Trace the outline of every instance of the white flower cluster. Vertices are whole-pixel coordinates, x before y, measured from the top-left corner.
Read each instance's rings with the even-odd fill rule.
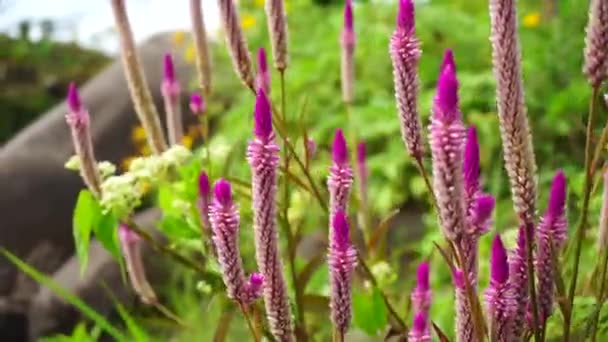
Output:
[[[115,174],[116,170],[116,166],[110,162],[106,161],[102,161],[97,164],[102,179],[105,179]],[[81,161],[79,155],[72,155],[64,165],[66,169],[74,171],[80,171],[81,165]]]

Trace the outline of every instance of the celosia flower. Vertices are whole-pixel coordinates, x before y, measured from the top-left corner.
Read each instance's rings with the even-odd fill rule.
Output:
[[[485,293],[486,306],[490,328],[491,339],[497,341],[506,342],[515,341],[511,336],[509,321],[515,310],[515,305],[513,293],[513,289],[508,285],[509,273],[509,264],[506,250],[498,234],[493,240],[490,264],[490,284]]]
[[[85,183],[92,193],[97,197],[101,197],[101,185],[102,181],[95,157],[94,152],[90,129],[90,122],[89,113],[83,107],[81,103],[77,88],[74,83],[70,83],[68,90],[67,105],[69,110],[65,117],[71,131],[72,139],[75,150],[80,160],[79,165],[80,173]]]
[[[261,296],[261,285],[264,279],[262,275],[253,273],[248,281],[245,277],[239,247],[239,215],[237,207],[233,202],[230,182],[220,178],[216,183],[214,187],[214,198],[210,208],[210,220],[213,231],[213,241],[217,251],[218,259],[222,272],[223,279],[226,286],[228,297],[242,304],[246,305],[254,301]]]
[[[391,37],[389,48],[393,66],[393,71],[395,94],[400,123],[402,139],[409,153],[420,162],[423,156],[424,148],[422,141],[421,127],[417,107],[417,99],[419,83],[418,78],[418,62],[421,55],[420,43],[415,35],[414,10],[414,5],[412,0],[400,0],[397,21],[397,26]]]
[[[209,220],[209,206],[211,197],[210,190],[210,184],[209,179],[207,175],[203,170],[199,175],[198,182],[198,200],[197,202],[198,206],[202,224],[204,229],[209,229],[211,228]]]
[[[429,265],[427,262],[423,262],[418,266],[417,271],[417,281],[416,286],[412,292],[411,296],[412,308],[414,313],[428,313],[430,308],[432,297],[432,293],[430,289],[429,272]]]
[[[526,258],[527,258],[526,239],[526,226],[521,226],[518,231],[517,243],[514,251],[509,259],[509,287],[513,289],[514,301],[516,304],[515,310],[509,318],[509,328],[513,341],[519,341],[525,329],[525,321],[526,313],[529,303],[529,297],[528,278]]]
[[[235,71],[243,83],[252,90],[255,90],[253,71],[251,58],[248,46],[244,35],[240,25],[240,21],[238,11],[233,0],[218,0],[218,6],[227,42]]]
[[[604,80],[608,77],[608,3],[604,0],[593,0],[590,2],[589,17],[587,28],[587,34],[586,38],[584,71],[591,85],[598,88]]]
[[[416,314],[416,315],[413,321],[412,327],[408,335],[408,342],[431,342],[432,340],[429,327],[428,316],[428,312],[420,312]]]
[[[353,176],[352,169],[349,164],[349,156],[345,138],[341,129],[337,129],[335,135],[332,148],[332,155],[333,163],[331,167],[327,183],[329,191],[329,204],[330,226],[331,220],[338,211],[347,212],[348,203],[353,182]]]
[[[480,168],[480,160],[479,145],[477,137],[476,128],[472,126],[468,129],[463,162],[463,175],[465,194],[468,210],[470,211],[476,196],[481,191],[480,176],[481,171]]]
[[[461,121],[461,115],[458,102],[458,82],[453,68],[448,65],[441,72],[438,82],[436,95],[434,100],[433,113],[430,126],[430,141],[433,163],[433,181],[441,227],[445,236],[454,241],[460,240],[465,228],[465,207],[463,201],[464,196],[462,166],[462,156],[465,133],[464,127]]]
[[[474,341],[475,329],[472,314],[472,310],[469,308],[467,299],[465,275],[463,271],[458,269],[453,271],[453,281],[455,289],[456,311],[456,342],[465,342]]]
[[[359,182],[360,199],[363,205],[363,207],[367,207],[367,195],[368,173],[366,161],[366,147],[365,142],[361,141],[357,146],[357,174]]]
[[[157,302],[157,298],[146,277],[145,271],[140,248],[140,237],[125,224],[120,224],[119,231],[118,233],[125,264],[131,285],[133,289],[145,305],[146,304],[152,304]]]
[[[491,34],[491,39],[493,50],[493,64],[494,74],[497,81],[496,91],[497,95],[497,103],[505,166],[509,178],[514,205],[517,213],[526,225],[533,224],[534,220],[536,202],[536,164],[524,100],[524,93],[521,68],[521,56],[519,42],[517,34],[517,16],[515,4],[515,0],[490,0]]]
[[[538,287],[539,324],[543,324],[552,313],[554,288],[554,270],[557,265],[554,264],[554,256],[558,253],[566,239],[567,233],[567,223],[565,215],[566,193],[566,177],[560,169],[554,177],[551,188],[547,210],[541,220],[536,231],[537,248],[536,259]]]
[[[267,0],[265,6],[267,20],[275,67],[282,72],[287,68],[288,62],[287,42],[288,38],[287,23],[284,4],[283,0]]]
[[[197,115],[200,114],[204,114],[206,110],[206,104],[204,99],[202,95],[196,92],[191,94],[189,106],[192,113]]]
[[[173,61],[171,54],[167,53],[164,57],[164,70],[163,79],[161,87],[165,109],[167,128],[169,135],[169,143],[172,145],[178,144],[182,141],[183,133],[183,129],[180,99],[180,85],[176,78]]]
[[[603,199],[598,230],[599,228],[598,237],[598,248],[599,256],[606,249],[608,242],[608,172],[603,173]]]
[[[209,95],[211,91],[211,67],[209,47],[207,41],[206,30],[204,20],[203,9],[201,5],[201,0],[190,0],[190,8],[192,27],[194,46],[196,54],[195,64],[196,64],[199,85],[203,91],[205,95]]]
[[[354,99],[354,60],[355,38],[352,0],[345,0],[344,13],[344,24],[340,40],[341,44],[341,78],[343,101],[348,104],[352,103]]]
[[[256,96],[256,102],[254,116],[254,140],[250,142],[247,151],[247,159],[251,167],[252,177],[252,199],[256,256],[258,267],[265,278],[264,287],[264,299],[270,331],[278,341],[293,341],[290,307],[283,273],[283,269],[278,250],[277,213],[276,203],[277,181],[277,175],[279,163],[278,148],[275,142],[274,134],[272,130],[272,114],[270,104],[263,90],[259,89]]]
[[[270,95],[271,85],[270,72],[268,68],[265,50],[264,48],[259,48],[257,58],[258,66],[256,84],[257,88],[263,89],[266,95]]]
[[[330,300],[331,318],[335,328],[343,337],[346,332],[350,324],[352,313],[351,290],[352,274],[357,262],[356,252],[350,241],[350,234],[348,221],[344,211],[337,211],[332,220],[330,239],[328,258],[330,277]]]

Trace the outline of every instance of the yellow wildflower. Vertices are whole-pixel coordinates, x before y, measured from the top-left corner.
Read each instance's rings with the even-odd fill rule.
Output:
[[[144,145],[140,145],[138,149],[139,154],[143,156],[147,156],[151,154],[151,150],[148,144],[142,144]]]
[[[137,125],[139,126],[134,126],[131,131],[131,141],[135,143],[143,142],[146,141],[146,137],[147,137],[146,133],[144,129],[141,125]]]
[[[192,63],[195,61],[196,55],[195,47],[193,42],[191,41],[187,46],[185,51],[184,58],[187,63]]]
[[[192,149],[191,148],[193,144],[193,139],[192,137],[188,135],[184,135],[182,138],[182,145],[188,149]]]
[[[527,14],[523,19],[523,26],[527,28],[534,28],[539,26],[541,19],[541,14],[538,12],[534,12]]]
[[[121,169],[124,171],[128,171],[131,164],[133,160],[137,158],[136,156],[128,156],[121,160]]]
[[[179,46],[183,45],[185,38],[186,35],[185,32],[180,30],[180,31],[173,32],[172,41],[175,46]]]
[[[256,25],[256,21],[255,17],[249,14],[244,14],[242,20],[241,19],[241,24],[244,30],[247,30],[251,28]]]

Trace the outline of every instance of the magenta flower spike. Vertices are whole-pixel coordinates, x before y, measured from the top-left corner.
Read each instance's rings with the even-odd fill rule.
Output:
[[[198,200],[197,202],[201,219],[202,224],[204,229],[210,229],[211,227],[209,220],[209,206],[211,201],[210,184],[208,176],[203,170],[199,175],[198,182]]]
[[[448,48],[445,51],[442,62],[440,68],[441,72],[442,71],[448,66],[452,67],[452,68],[456,73],[456,68],[454,55],[453,50]]]
[[[590,84],[595,87],[599,87],[603,81],[607,80],[608,74],[608,3],[603,0],[592,0],[590,3],[588,24],[586,29],[587,33],[585,43],[584,67],[583,70]]]
[[[359,182],[359,191],[360,199],[364,208],[367,208],[368,203],[367,201],[368,197],[367,195],[368,175],[367,162],[366,164],[367,155],[366,146],[365,142],[361,141],[357,147],[357,174]]]
[[[338,211],[333,217],[330,229],[334,234],[330,234],[330,243],[328,256],[328,260],[330,276],[330,302],[331,318],[335,328],[343,337],[349,327],[352,315],[351,286],[353,272],[357,262],[356,251],[350,241],[350,231],[347,217],[343,211]]]
[[[95,157],[90,129],[90,122],[89,113],[83,108],[78,91],[73,81],[69,86],[68,90],[67,101],[68,112],[65,117],[67,123],[70,129],[73,143],[76,153],[80,160],[80,172],[81,176],[89,190],[98,198],[101,196],[101,187],[102,179],[97,165],[97,161]]]
[[[509,286],[514,290],[513,297],[514,295],[515,308],[509,319],[509,328],[513,340],[520,340],[526,327],[525,324],[526,311],[529,305],[529,295],[528,280],[527,265],[526,261],[527,257],[526,242],[526,226],[521,226],[518,231],[517,243],[514,251],[509,259]]]
[[[180,100],[180,85],[176,78],[173,61],[171,54],[167,53],[164,57],[164,75],[161,87],[161,91],[165,107],[166,120],[169,139],[169,143],[173,145],[181,143],[183,135],[183,127]]]
[[[513,290],[509,285],[509,264],[506,250],[499,235],[494,238],[492,245],[490,264],[490,284],[485,293],[486,308],[488,315],[489,326],[492,340],[504,342],[515,341],[511,336],[510,323],[509,319],[515,311],[515,306]]]
[[[248,281],[245,277],[239,247],[239,224],[240,222],[238,208],[234,203],[232,197],[232,192],[230,183],[223,179],[219,179],[214,186],[214,198],[210,208],[210,220],[213,231],[214,246],[216,247],[218,259],[222,272],[223,279],[226,286],[228,297],[243,305],[247,305],[251,303],[261,296],[261,283],[263,283],[264,277],[253,272]]]
[[[206,105],[205,101],[203,97],[200,93],[195,92],[191,94],[189,106],[192,113],[196,115],[204,114],[206,111]]]
[[[466,217],[465,213],[462,164],[463,158],[463,145],[465,137],[465,130],[461,120],[461,115],[458,106],[458,83],[453,67],[447,66],[441,73],[438,82],[436,95],[434,100],[433,113],[430,126],[430,141],[433,164],[433,180],[440,221],[444,235],[451,240],[458,241],[464,232],[466,224]]]
[[[413,321],[412,327],[408,335],[408,342],[431,342],[432,340],[429,327],[428,313],[424,312],[420,312],[416,314],[416,315]]]
[[[267,17],[268,27],[272,49],[275,67],[281,72],[284,72],[288,64],[288,50],[287,52],[288,36],[287,23],[285,7],[283,0],[267,0],[265,3],[265,8]]]
[[[223,28],[225,33],[226,41],[229,46],[229,51],[235,71],[245,86],[255,91],[252,62],[247,42],[244,34],[240,25],[240,21],[238,11],[236,6],[234,0],[218,0],[218,7]]]
[[[343,101],[348,104],[352,104],[354,97],[354,55],[356,36],[354,30],[354,24],[352,0],[345,0],[344,11],[344,24],[341,36],[341,78]]]
[[[271,333],[278,341],[293,341],[293,333],[291,319],[291,312],[283,272],[283,268],[278,249],[277,210],[276,205],[277,183],[277,176],[279,164],[279,148],[276,144],[272,127],[272,114],[270,105],[263,89],[257,91],[254,115],[254,140],[250,141],[247,151],[247,159],[251,167],[252,177],[252,199],[256,257],[258,267],[265,278],[263,289],[265,307]]]
[[[455,287],[456,315],[456,342],[462,342],[475,341],[475,331],[472,313],[468,305],[466,289],[465,273],[459,269],[455,269],[452,274],[454,287]]]
[[[554,177],[551,187],[548,206],[544,215],[541,219],[536,232],[537,248],[536,261],[538,284],[538,300],[540,324],[542,325],[551,314],[553,309],[554,293],[554,270],[557,265],[554,264],[554,257],[552,253],[558,253],[566,240],[567,234],[567,223],[565,215],[566,195],[566,179],[563,172],[559,170]]]
[[[415,287],[411,295],[412,307],[413,313],[428,313],[429,312],[432,299],[432,293],[430,288],[429,273],[430,266],[429,266],[428,262],[423,262],[418,266],[417,271],[417,282]]]
[[[157,297],[154,291],[150,285],[146,277],[144,265],[141,252],[140,237],[125,224],[120,224],[118,234],[122,252],[130,283],[133,289],[143,303],[148,304],[153,304],[157,302]]]
[[[422,140],[422,131],[417,106],[417,99],[419,87],[418,70],[418,65],[421,54],[420,42],[415,35],[414,5],[412,0],[400,0],[397,21],[397,26],[390,39],[389,52],[392,60],[395,95],[400,125],[402,139],[409,154],[421,163],[424,151],[424,146]]]
[[[270,73],[267,63],[266,53],[264,48],[259,48],[257,58],[258,65],[257,82],[257,88],[263,89],[266,95],[270,95],[271,86],[271,82]]]
[[[349,164],[349,154],[345,138],[341,129],[337,129],[335,135],[332,148],[332,158],[333,162],[331,166],[327,183],[330,195],[329,202],[330,225],[332,224],[331,220],[338,211],[347,212],[349,199],[353,181],[353,174],[352,169]],[[332,230],[329,231],[331,236]]]
[[[467,206],[470,208],[474,201],[477,194],[481,191],[480,176],[481,171],[480,168],[480,160],[479,143],[477,138],[477,134],[475,126],[468,127],[463,163],[463,173],[465,194],[467,202]]]

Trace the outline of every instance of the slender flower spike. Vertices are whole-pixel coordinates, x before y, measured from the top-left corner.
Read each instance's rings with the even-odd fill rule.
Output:
[[[412,327],[408,335],[408,342],[432,342],[429,326],[428,319],[428,312],[420,312],[416,314],[416,315],[413,321]]]
[[[566,195],[566,177],[560,169],[555,175],[552,182],[548,205],[547,209],[538,226],[536,233],[537,247],[536,262],[538,281],[538,300],[540,321],[539,324],[543,324],[552,312],[553,306],[554,284],[554,271],[557,266],[554,262],[554,256],[558,254],[566,239],[567,233],[567,223],[565,215]]]
[[[584,68],[584,72],[592,86],[599,87],[604,80],[608,77],[608,3],[604,0],[592,0],[590,4],[589,15],[586,40]]]
[[[257,57],[258,69],[256,84],[257,88],[263,89],[266,95],[270,95],[271,85],[270,72],[268,68],[265,50],[264,48],[259,48]]]
[[[472,125],[467,132],[463,164],[463,173],[465,194],[467,202],[469,209],[477,194],[481,191],[480,178],[480,158],[479,145],[477,137],[476,128]]]
[[[167,145],[160,121],[158,113],[153,101],[152,96],[148,87],[142,65],[136,50],[132,32],[126,11],[125,0],[111,0],[117,30],[120,38],[122,63],[135,111],[145,131],[148,142],[153,153],[158,155],[167,149]]]
[[[507,253],[501,239],[498,235],[493,239],[490,263],[490,284],[485,293],[485,299],[492,340],[504,342],[515,341],[510,339],[511,333],[509,323],[509,318],[513,315],[515,308],[513,289],[508,285],[509,273],[509,267]]]
[[[231,187],[230,183],[223,179],[219,179],[214,186],[214,197],[213,202],[210,208],[210,219],[212,228],[214,233],[213,236],[214,244],[217,249],[218,259],[222,272],[223,279],[226,286],[228,297],[242,304],[246,305],[254,301],[261,296],[261,284],[264,280],[263,276],[253,273],[248,281],[245,277],[239,247],[238,239],[239,229],[239,215],[238,210],[233,201]]]
[[[395,95],[400,123],[402,139],[410,155],[420,162],[422,158],[424,149],[422,141],[421,126],[417,106],[417,98],[419,85],[418,74],[418,65],[421,54],[420,42],[415,35],[414,10],[414,5],[412,0],[400,0],[397,21],[397,26],[391,37],[389,46],[389,50],[393,66],[393,72]]]
[[[275,67],[282,73],[287,68],[288,62],[288,54],[287,47],[288,35],[287,24],[284,1],[282,0],[267,0],[265,5],[269,34],[272,45],[272,49]]]
[[[146,277],[143,261],[140,248],[140,237],[125,224],[120,224],[118,233],[122,251],[130,282],[132,287],[143,303],[148,304],[152,304],[157,302],[157,298]]]
[[[203,170],[199,175],[198,183],[199,187],[198,196],[198,202],[199,212],[201,216],[201,220],[203,224],[203,228],[207,229],[211,228],[209,220],[209,207],[211,198],[210,189],[210,184],[208,176]]]
[[[432,293],[430,289],[429,270],[430,266],[427,262],[423,262],[418,266],[417,271],[417,281],[416,286],[412,292],[411,297],[412,304],[412,308],[414,313],[429,313],[432,297]]]
[[[345,0],[344,13],[344,24],[340,40],[341,44],[341,77],[343,101],[348,104],[352,103],[354,99],[354,53],[356,36],[354,30],[354,24],[352,0]]]
[[[496,91],[497,95],[497,103],[505,166],[509,178],[515,210],[524,223],[528,225],[533,224],[534,220],[536,201],[536,163],[524,100],[524,91],[522,78],[520,45],[517,34],[517,17],[515,0],[490,0],[491,34],[491,39],[493,51],[493,64],[494,74],[497,81]]]
[[[514,311],[510,316],[508,320],[510,335],[509,341],[520,341],[525,327],[525,323],[526,311],[529,305],[529,295],[527,265],[526,260],[527,256],[526,243],[526,226],[522,225],[518,231],[517,243],[514,251],[509,259],[509,287],[513,289],[514,301],[516,304]]]
[[[277,175],[279,163],[278,148],[275,142],[274,134],[272,130],[272,114],[270,105],[263,89],[258,89],[254,114],[254,140],[250,142],[247,151],[247,159],[251,167],[252,177],[252,199],[256,257],[257,264],[265,279],[263,288],[265,307],[271,333],[279,341],[293,341],[293,336],[290,307],[283,272],[283,268],[278,250],[277,213],[276,203],[277,183]]]
[[[465,228],[465,207],[463,201],[464,196],[462,166],[462,154],[465,135],[465,130],[461,120],[461,115],[458,106],[458,83],[454,69],[448,65],[441,73],[438,81],[437,92],[435,97],[430,127],[430,141],[433,163],[433,179],[437,200],[440,221],[445,237],[455,241],[461,237]]]
[[[335,328],[343,337],[346,332],[350,324],[352,313],[351,290],[352,274],[357,263],[356,252],[350,241],[350,234],[348,221],[344,211],[339,211],[333,216],[332,225],[329,230],[334,232],[330,236],[330,243],[328,257],[330,277],[330,285],[331,289],[330,300],[331,318]]]
[[[204,99],[202,95],[196,92],[191,94],[189,106],[192,113],[196,115],[203,114],[206,112],[206,104]]]
[[[90,122],[89,113],[83,108],[78,91],[74,83],[70,83],[68,90],[67,102],[68,112],[65,117],[66,121],[70,128],[74,147],[80,161],[80,170],[81,176],[89,189],[95,196],[99,198],[101,194],[101,175],[97,165],[97,161],[95,158],[90,128]]]
[[[196,54],[196,58],[195,62],[198,76],[198,82],[205,95],[209,95],[211,91],[211,67],[209,47],[208,45],[205,25],[204,20],[203,9],[201,5],[201,0],[190,0],[190,7],[192,27],[194,45]]]
[[[453,281],[455,289],[456,311],[456,342],[464,342],[475,341],[475,329],[471,310],[469,309],[468,305],[458,303],[467,303],[465,275],[462,270],[457,269],[453,271]]]
[[[172,55],[168,53],[164,57],[164,75],[161,87],[165,109],[168,133],[169,137],[169,143],[173,145],[181,143],[183,135],[183,129],[181,108],[180,101],[180,85],[176,78]]]
[[[608,246],[608,172],[605,172],[603,176],[603,200],[600,217],[599,224],[598,242],[598,246],[599,256]]]
[[[349,164],[348,158],[349,154],[345,138],[341,129],[337,129],[335,135],[332,148],[332,157],[333,163],[331,167],[327,183],[330,195],[329,202],[330,226],[332,219],[338,211],[347,212],[348,204],[349,199],[353,182],[353,174],[352,169]],[[331,236],[332,230],[329,231]]]
[[[233,0],[218,0],[218,6],[223,27],[225,32],[227,44],[229,45],[229,50],[235,71],[243,83],[252,90],[255,90],[252,63],[248,46],[240,24],[239,13]]]

